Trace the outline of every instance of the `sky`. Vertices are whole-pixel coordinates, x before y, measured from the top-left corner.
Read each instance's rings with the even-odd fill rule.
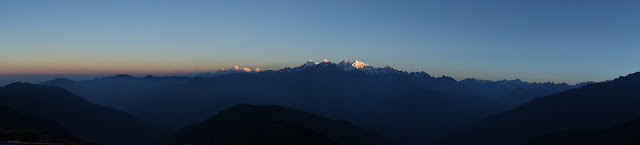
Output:
[[[382,1],[376,0],[309,0],[271,1],[260,0],[200,1],[195,0],[173,1],[156,0],[152,1],[99,1],[71,0],[48,1],[32,0],[1,0],[0,5],[0,74],[7,78],[19,75],[59,75],[156,74],[179,74],[214,71],[220,68],[230,68],[236,65],[264,70],[298,66],[310,59],[320,61],[325,58],[335,62],[346,59],[363,61],[373,66],[382,67],[388,64],[405,71],[424,71],[435,76],[447,75],[457,79],[474,78],[491,80],[516,79],[532,82],[564,82],[571,83],[608,80],[640,70],[640,1],[628,0],[434,0],[407,1],[397,0]]]

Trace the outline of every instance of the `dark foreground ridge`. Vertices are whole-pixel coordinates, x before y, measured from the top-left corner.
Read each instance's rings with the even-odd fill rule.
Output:
[[[0,105],[0,116],[2,117],[0,120],[0,144],[5,141],[16,140],[23,142],[36,143],[59,143],[69,145],[76,145],[89,144],[74,138],[61,126],[57,123],[53,121],[40,118],[36,117],[26,116],[12,109],[5,106]]]
[[[392,144],[378,135],[364,130],[348,122],[335,120],[275,105],[256,105],[240,104],[220,112],[214,116],[202,122],[190,125],[172,135],[167,139],[168,144],[174,145],[191,144],[209,144],[232,145],[272,145],[295,144],[322,145],[390,145]]]
[[[149,141],[161,135],[159,132],[127,113],[103,106],[92,103],[61,88],[23,83],[13,83],[4,87],[0,87],[0,105],[7,106],[22,114],[54,121],[64,128],[73,137],[102,145],[141,144]]]
[[[493,115],[458,133],[447,138],[444,144],[465,145],[469,144],[492,145],[505,145],[522,144],[528,140],[542,136],[546,134],[552,134],[569,130],[574,129],[586,131],[595,131],[611,127],[615,125],[624,123],[640,117],[640,71],[608,82],[593,84],[580,88],[566,91],[536,99],[528,103],[498,114]],[[574,132],[569,134],[576,135]],[[540,138],[538,141],[545,140]]]
[[[549,134],[529,140],[525,145],[636,145],[640,144],[640,118],[628,122],[620,125],[619,125],[603,130],[594,132],[592,131],[579,130],[573,129],[561,131]]]

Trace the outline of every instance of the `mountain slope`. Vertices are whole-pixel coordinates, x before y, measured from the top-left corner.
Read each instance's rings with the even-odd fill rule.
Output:
[[[617,125],[613,127],[593,133],[588,131],[574,130],[567,130],[563,131],[542,136],[529,141],[524,145],[636,145],[640,144],[640,118],[638,118],[623,124]]]
[[[48,143],[76,144],[87,144],[73,138],[64,128],[55,122],[48,120],[36,117],[26,116],[16,111],[5,106],[0,105],[0,116],[2,116],[2,119],[0,119],[0,141],[14,140],[18,140],[24,142]]]
[[[363,130],[345,121],[337,121],[307,113],[278,106],[268,106],[240,104],[225,110],[210,118],[202,122],[191,125],[175,133],[168,139],[170,144],[202,144],[209,143],[230,145],[275,144],[302,144],[325,145],[387,145],[392,144],[377,135]]]
[[[55,121],[57,122],[70,132],[75,137],[100,144],[136,144],[145,142],[160,134],[155,130],[127,113],[106,107],[94,104],[61,88],[23,83],[14,83],[0,88],[0,105],[6,105],[26,115],[35,116]]]
[[[57,136],[69,136],[69,133],[62,127],[58,124],[53,121],[35,117],[26,116],[19,113],[14,110],[0,104],[0,115],[2,118],[0,121],[0,128],[9,129],[35,129],[42,130],[50,134]]]
[[[628,121],[632,119],[640,117],[640,72],[639,72],[608,82],[598,83],[536,99],[530,102],[510,110],[491,116],[461,132],[452,136],[444,142],[447,144],[460,144],[505,145],[522,144],[525,140],[549,133],[570,129],[578,129],[590,131],[605,128]]]

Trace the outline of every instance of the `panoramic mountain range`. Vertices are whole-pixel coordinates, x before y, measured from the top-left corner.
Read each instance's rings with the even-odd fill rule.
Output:
[[[0,145],[640,145],[640,62],[640,0],[283,0],[0,0]]]
[[[471,79],[459,81],[447,76],[434,77],[424,72],[411,72],[401,71],[389,66],[377,68],[360,61],[342,61],[336,64],[324,59],[322,62],[309,61],[299,67],[260,71],[246,71],[238,67],[196,77],[159,77],[149,76],[140,78],[124,75],[80,81],[75,81],[60,78],[39,84],[62,87],[92,102],[127,112],[161,129],[165,134],[175,131],[186,125],[204,120],[224,109],[243,103],[273,105],[279,105],[336,119],[348,121],[381,134],[398,144],[422,144],[453,132],[488,115],[503,111],[533,99],[579,87],[589,83],[571,85],[560,83],[529,83],[518,80],[490,81]]]
[[[596,145],[611,143],[626,144],[636,142],[637,121],[640,116],[640,73],[635,73],[609,81],[574,85],[551,83],[528,83],[517,80],[491,81],[468,79],[458,81],[446,76],[434,77],[424,72],[404,72],[389,66],[380,68],[372,67],[360,61],[343,61],[337,64],[326,60],[318,63],[310,61],[298,67],[261,71],[229,71],[213,77],[160,77],[148,76],[139,78],[123,75],[79,81],[60,78],[38,84],[13,83],[0,88],[0,107],[4,116],[10,116],[11,120],[4,120],[2,138],[15,138],[17,134],[32,134],[19,140],[42,142],[65,142],[69,144],[199,144],[279,144],[298,143],[334,145],[387,144],[410,145],[416,144],[463,145],[469,144],[486,145],[586,143]]]

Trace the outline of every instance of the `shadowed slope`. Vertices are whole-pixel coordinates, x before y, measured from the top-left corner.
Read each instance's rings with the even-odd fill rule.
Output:
[[[640,73],[636,73],[608,82],[598,83],[552,95],[536,99],[528,103],[496,115],[491,116],[459,133],[451,136],[444,144],[458,144],[505,145],[522,144],[525,140],[539,136],[548,133],[560,131],[573,128],[590,131],[608,127],[628,121],[635,118],[640,117]]]
[[[23,115],[16,111],[5,106],[0,105],[0,115],[2,119],[0,119],[0,141],[14,140],[18,140],[24,142],[49,143],[58,143],[74,145],[87,144],[83,142],[73,138],[63,127],[53,121],[40,118],[36,117],[32,117]]]
[[[636,119],[629,122],[622,124],[600,131],[593,133],[588,131],[576,130],[567,130],[554,133],[535,138],[527,142],[525,145],[636,145],[640,144],[640,119]]]
[[[160,134],[150,127],[127,113],[106,107],[94,104],[61,88],[23,83],[14,83],[0,88],[0,105],[5,105],[27,115],[49,119],[57,122],[70,132],[75,137],[100,144],[137,144],[142,143],[151,139]]]
[[[307,113],[278,106],[269,106],[240,104],[220,112],[216,115],[202,122],[188,126],[172,135],[169,140],[169,144],[197,144],[212,143],[229,145],[252,144],[306,144],[329,145],[337,144],[348,145],[387,145],[392,144],[377,135],[363,130],[345,121],[337,121]]]

